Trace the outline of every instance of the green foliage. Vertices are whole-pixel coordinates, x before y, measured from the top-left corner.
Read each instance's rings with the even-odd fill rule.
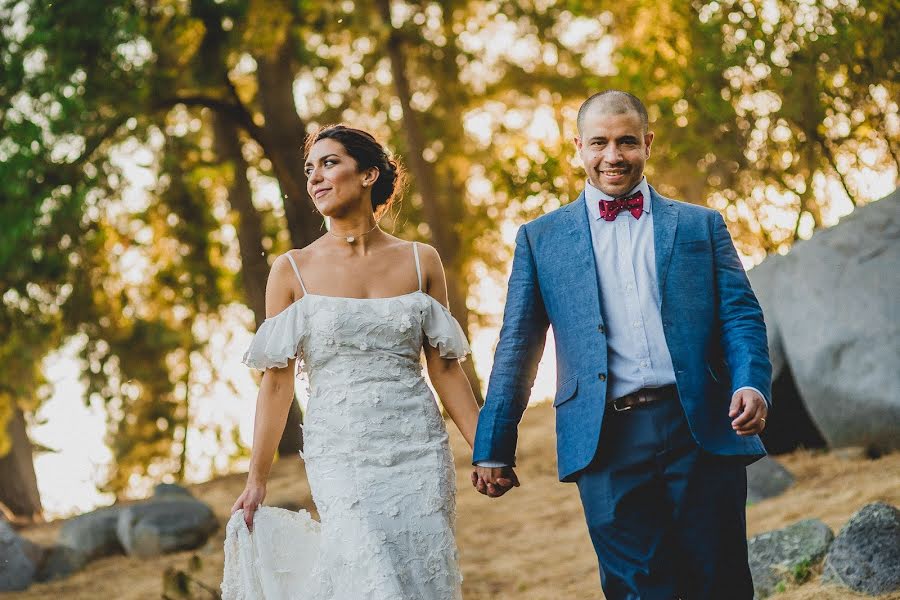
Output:
[[[5,433],[5,419],[15,405],[30,412],[49,394],[40,372],[40,360],[66,338],[61,308],[77,287],[80,242],[91,229],[90,221],[84,219],[85,209],[103,195],[105,182],[89,159],[110,124],[101,109],[110,96],[134,87],[115,77],[99,90],[85,86],[86,79],[115,70],[116,48],[128,35],[131,24],[127,12],[114,5],[83,2],[47,3],[18,2],[0,6],[0,28],[3,38],[0,50],[0,221],[4,224],[0,242],[0,287],[3,291],[0,319],[0,430]],[[72,59],[83,51],[91,58],[80,69]],[[8,442],[0,432],[0,452],[6,452]],[[55,28],[57,20],[68,26]]]
[[[821,183],[821,177],[837,178],[853,204],[859,201],[860,191],[847,173],[873,168],[880,170],[900,168],[896,151],[896,126],[885,125],[898,114],[895,99],[900,91],[897,76],[900,59],[897,26],[900,15],[896,4],[881,2],[838,3],[832,8],[786,1],[773,3],[753,2],[695,3],[697,14],[695,25],[701,37],[717,37],[721,41],[718,56],[709,55],[711,69],[722,81],[717,88],[706,87],[711,92],[718,91],[733,109],[733,116],[725,123],[737,136],[733,147],[741,151],[733,178],[710,170],[716,159],[704,161],[714,205],[727,211],[736,221],[738,212],[743,211],[741,245],[750,254],[755,246],[769,251],[786,249],[798,236],[803,215],[809,217],[817,228],[826,224],[832,199]],[[776,210],[797,216],[787,227],[772,216]],[[697,121],[693,116],[694,101],[690,98],[686,116],[692,129]]]
[[[791,570],[791,575],[795,584],[803,584],[809,579],[812,573],[812,569],[813,563],[809,560],[804,560],[793,566]]]
[[[151,61],[144,49],[143,30],[153,23],[141,21],[128,3],[65,2],[29,5],[27,26],[13,27],[15,11],[6,9],[1,18],[18,38],[5,46],[4,64],[30,66],[3,72],[2,93],[9,105],[2,119],[2,151],[10,153],[1,164],[4,231],[0,239],[0,262],[5,292],[0,320],[2,371],[10,374],[0,396],[0,414],[9,415],[13,404],[30,411],[49,393],[40,375],[41,358],[77,332],[86,340],[82,351],[89,397],[100,396],[110,407],[110,443],[117,461],[107,486],[120,492],[131,474],[144,472],[148,465],[170,457],[173,437],[187,417],[184,399],[175,398],[175,382],[166,360],[177,352],[188,358],[199,348],[190,331],[198,314],[214,316],[223,299],[220,287],[222,248],[209,243],[215,224],[200,185],[184,181],[192,167],[187,148],[171,143],[156,171],[176,184],[148,191],[159,195],[146,211],[122,210],[122,196],[130,191],[115,150],[154,133],[146,66]],[[126,285],[122,259],[134,259],[141,244],[131,238],[140,230],[151,231],[153,269],[144,271],[147,280]]]

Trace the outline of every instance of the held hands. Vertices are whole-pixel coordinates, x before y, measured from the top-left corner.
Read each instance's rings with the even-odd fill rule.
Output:
[[[729,417],[733,418],[732,427],[738,435],[747,436],[761,433],[765,427],[768,408],[765,400],[753,389],[740,389],[733,396],[729,411]]]
[[[520,483],[512,467],[476,467],[471,476],[471,480],[473,485],[479,492],[492,498],[500,497],[513,487],[519,487]]]
[[[231,508],[231,514],[235,513],[238,509],[243,509],[243,517],[248,528],[252,533],[253,527],[253,517],[255,512],[264,499],[266,494],[266,486],[265,482],[253,482],[248,480],[244,490]]]

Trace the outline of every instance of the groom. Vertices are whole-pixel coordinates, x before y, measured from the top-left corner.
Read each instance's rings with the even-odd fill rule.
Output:
[[[653,139],[644,105],[635,97],[622,91],[606,91],[590,97],[579,110],[576,146],[589,176],[583,194],[574,202],[519,228],[500,338],[475,440],[473,484],[483,493],[498,497],[518,482],[513,471],[518,424],[525,410],[548,327],[553,326],[558,374],[555,402],[559,478],[577,483],[589,531],[600,565],[602,586],[608,600],[749,599],[754,597],[747,559],[745,516],[746,488],[745,466],[766,454],[758,435],[763,430],[770,400],[771,371],[763,316],[721,216],[713,210],[663,197],[651,188],[642,174]]]

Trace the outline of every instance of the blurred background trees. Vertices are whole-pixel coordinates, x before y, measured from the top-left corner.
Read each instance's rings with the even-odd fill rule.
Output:
[[[41,512],[27,434],[27,421],[50,392],[41,368],[44,356],[75,340],[89,399],[100,399],[106,408],[112,463],[101,486],[121,496],[142,476],[184,478],[193,402],[207,401],[211,380],[226,378],[209,343],[216,332],[257,326],[264,318],[264,286],[272,258],[292,247],[304,247],[325,230],[306,193],[302,161],[302,140],[319,125],[343,121],[372,131],[405,160],[413,182],[400,210],[384,217],[387,231],[436,245],[447,271],[452,310],[470,333],[497,322],[482,281],[505,273],[514,226],[575,199],[584,183],[573,147],[575,112],[586,95],[610,87],[630,90],[646,102],[656,136],[647,176],[659,192],[722,210],[748,266],[831,223],[854,206],[873,200],[877,182],[896,182],[898,171],[898,61],[900,9],[890,0],[622,2],[451,0],[424,2],[389,0],[320,2],[289,0],[13,1],[0,2],[0,285],[0,501],[9,513],[28,519]],[[301,412],[296,402],[279,452],[296,453]],[[482,390],[472,360],[463,364],[479,396]]]

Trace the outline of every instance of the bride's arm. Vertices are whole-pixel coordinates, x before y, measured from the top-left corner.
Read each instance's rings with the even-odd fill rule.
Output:
[[[266,495],[266,484],[277,446],[282,435],[294,394],[294,378],[295,360],[291,359],[285,368],[271,368],[264,371],[257,397],[251,458],[246,487],[232,508],[232,512],[244,508],[244,518],[251,531],[253,514]],[[291,269],[285,257],[281,255],[273,264],[266,287],[266,317],[272,317],[288,307],[294,300],[294,293],[291,287]]]
[[[424,346],[429,377],[445,409],[460,431],[469,446],[473,447],[478,415],[478,407],[470,384],[457,359],[446,359],[441,357],[439,350],[426,342]],[[433,248],[424,244],[420,244],[423,271],[425,291],[446,307],[448,303],[448,298],[445,275],[439,255]]]

